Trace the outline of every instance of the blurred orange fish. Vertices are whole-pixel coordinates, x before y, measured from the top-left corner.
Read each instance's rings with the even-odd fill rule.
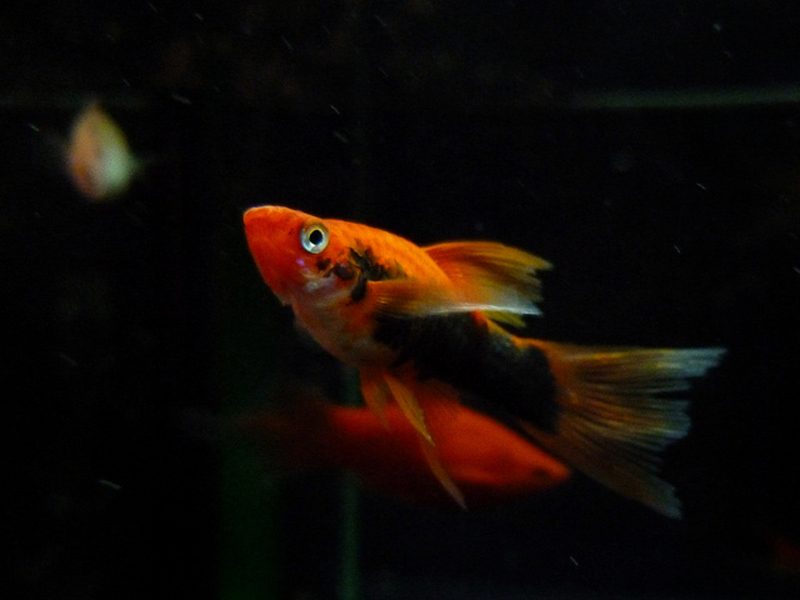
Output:
[[[463,495],[442,462],[425,413],[441,402],[456,402],[465,393],[492,403],[519,419],[520,426],[548,452],[619,493],[672,517],[680,517],[680,503],[672,486],[658,477],[663,448],[689,432],[688,402],[671,396],[689,390],[689,378],[699,377],[716,364],[724,352],[722,348],[662,349],[582,347],[515,336],[501,325],[522,326],[522,316],[540,314],[534,302],[541,300],[537,272],[551,268],[549,262],[520,250],[492,242],[450,242],[422,248],[394,234],[357,223],[319,218],[287,207],[268,206],[249,209],[243,218],[250,250],[266,283],[283,303],[290,304],[298,321],[331,355],[358,369],[363,399],[381,420],[393,400],[420,436],[421,447],[438,479],[458,502],[463,503]]]
[[[367,408],[346,407],[325,402],[320,394],[303,391],[295,394],[290,408],[246,418],[239,422],[240,427],[268,448],[268,454],[287,468],[340,468],[354,471],[369,489],[417,504],[445,508],[456,506],[431,471],[418,441],[417,433],[396,404],[386,406],[383,423]],[[462,405],[447,406],[447,422],[431,423],[441,463],[462,492],[468,506],[476,508],[501,502],[509,499],[548,491],[567,480],[571,473],[570,469],[497,421]]]
[[[92,103],[80,113],[73,124],[66,152],[68,172],[76,189],[89,200],[97,202],[113,199],[126,191],[139,168],[139,163],[131,152],[125,135],[119,127],[102,109],[97,103]]]

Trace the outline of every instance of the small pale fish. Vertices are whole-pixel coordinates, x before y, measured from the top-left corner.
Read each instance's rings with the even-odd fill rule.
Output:
[[[114,199],[125,192],[139,169],[139,162],[132,153],[125,135],[115,121],[103,111],[99,104],[95,102],[89,105],[78,115],[73,124],[66,151],[66,158],[69,176],[78,192],[91,201],[98,202]]]

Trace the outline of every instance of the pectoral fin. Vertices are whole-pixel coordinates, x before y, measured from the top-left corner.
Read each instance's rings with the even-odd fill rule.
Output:
[[[368,283],[368,295],[372,300],[375,314],[396,317],[415,317],[456,312],[463,312],[472,309],[460,307],[458,296],[442,286],[431,285],[413,278],[395,280],[375,281]]]

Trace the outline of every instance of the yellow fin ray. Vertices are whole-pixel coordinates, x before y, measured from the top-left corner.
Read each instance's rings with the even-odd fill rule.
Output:
[[[384,373],[383,378],[392,396],[398,404],[404,415],[422,437],[433,445],[433,440],[426,425],[423,411],[413,392],[401,381],[388,373]]]
[[[389,429],[389,424],[385,415],[385,407],[391,399],[391,394],[383,378],[381,373],[370,370],[364,369],[359,372],[360,385],[363,398],[368,407],[386,429]]]
[[[362,369],[360,373],[361,390],[367,405],[384,425],[389,427],[385,415],[385,407],[393,398],[416,431],[423,454],[433,474],[447,492],[462,508],[466,509],[466,504],[462,493],[442,463],[432,435],[426,422],[426,412],[430,409],[434,414],[434,425],[441,427],[447,426],[452,416],[451,408],[457,400],[457,392],[448,385],[437,381],[419,382],[412,372],[401,370],[393,374],[385,371],[374,369]]]
[[[420,435],[420,445],[424,455],[433,473],[448,493],[463,509],[467,509],[466,502],[463,494],[442,463],[438,452],[434,445]]]

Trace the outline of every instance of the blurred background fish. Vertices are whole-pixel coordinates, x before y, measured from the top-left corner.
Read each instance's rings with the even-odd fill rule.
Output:
[[[103,110],[98,102],[92,102],[78,115],[73,123],[66,151],[66,158],[68,173],[74,186],[84,197],[94,202],[108,201],[126,192],[135,176],[141,169],[141,162],[132,154],[126,135],[115,121]]]
[[[387,405],[384,424],[369,408],[337,405],[328,401],[322,393],[313,388],[299,387],[291,391],[292,403],[287,402],[285,408],[241,418],[236,425],[262,447],[268,460],[286,470],[336,468],[353,471],[366,487],[374,491],[420,505],[452,509],[457,507],[431,470],[413,426],[405,417],[397,404]],[[425,407],[435,414],[446,412],[446,418],[432,419],[431,427],[435,432],[441,462],[463,493],[467,508],[472,509],[551,490],[570,479],[570,469],[501,423],[462,404],[453,403],[447,406]]]

